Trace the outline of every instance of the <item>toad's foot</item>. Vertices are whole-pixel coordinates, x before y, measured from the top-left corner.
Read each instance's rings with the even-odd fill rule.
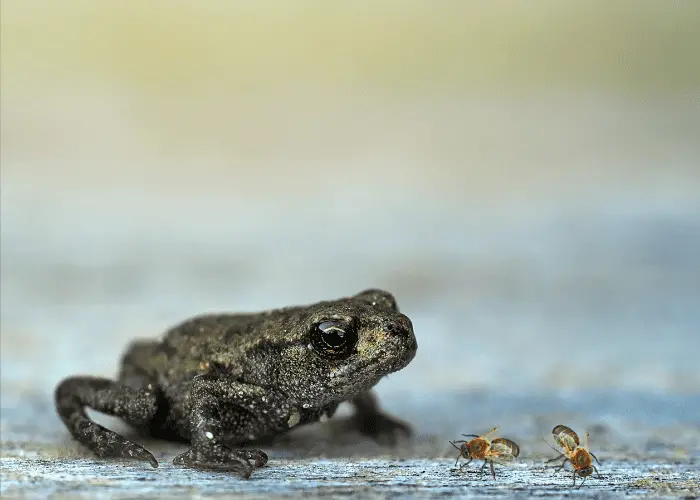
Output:
[[[383,413],[373,413],[357,415],[352,419],[359,432],[373,439],[381,444],[392,446],[396,445],[401,438],[409,438],[413,435],[411,428],[408,424]]]
[[[370,437],[381,444],[393,446],[397,443],[400,437],[409,438],[412,434],[411,428],[407,423],[383,413],[380,409],[375,395],[369,391],[354,398],[352,401],[356,408],[356,414],[352,417],[352,422],[359,432]]]
[[[267,454],[260,450],[252,449],[232,449],[219,445],[213,449],[214,453],[197,453],[193,448],[174,458],[173,464],[180,466],[206,470],[225,470],[230,471],[242,478],[248,479],[255,468],[264,466],[268,460]]]

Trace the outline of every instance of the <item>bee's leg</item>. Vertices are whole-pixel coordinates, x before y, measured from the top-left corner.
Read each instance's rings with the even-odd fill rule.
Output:
[[[600,465],[601,465],[599,461],[596,456],[592,453],[589,454],[595,459],[599,466]]]
[[[456,467],[460,458],[463,456],[462,452],[462,448],[455,443],[463,442],[462,443],[466,442],[464,441],[449,441],[451,445],[455,448],[460,452],[456,460],[455,465]]]
[[[559,459],[565,456],[563,453],[558,456],[549,460],[548,460],[544,463],[550,463]]]
[[[558,471],[563,469],[565,465],[569,460],[570,459],[566,458],[559,467],[555,469],[555,472],[559,472]],[[575,470],[574,471],[575,473]]]
[[[583,485],[585,482],[587,478],[587,476],[584,476],[584,477],[578,488],[580,489]]]
[[[462,436],[467,437],[473,437],[477,438],[480,437],[480,436],[472,434],[461,434]]]
[[[460,470],[465,467],[468,466],[473,459],[471,456],[467,462],[460,465]]]
[[[494,464],[493,460],[490,461],[490,466],[493,479],[495,480],[496,478]]]
[[[598,469],[593,465],[593,467],[596,473],[598,478],[600,479],[602,478],[599,473]]]
[[[483,473],[486,466],[489,460],[485,459],[484,463],[480,469],[480,481],[483,477]]]
[[[573,487],[575,487],[576,470],[574,468],[572,476],[573,482]]]

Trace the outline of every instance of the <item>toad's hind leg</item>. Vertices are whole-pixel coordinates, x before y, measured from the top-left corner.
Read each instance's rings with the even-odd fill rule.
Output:
[[[135,389],[104,378],[88,377],[73,377],[64,380],[56,387],[55,400],[57,412],[66,426],[77,441],[88,448],[100,457],[129,458],[148,462],[154,467],[158,467],[158,462],[150,452],[138,445],[92,421],[85,412],[86,407],[113,416],[121,418],[133,426],[140,427],[147,425],[153,418],[157,409],[157,396],[145,389]]]

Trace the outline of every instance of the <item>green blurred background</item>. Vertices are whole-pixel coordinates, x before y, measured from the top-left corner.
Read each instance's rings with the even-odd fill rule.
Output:
[[[615,180],[620,170],[644,170],[648,139],[631,121],[647,121],[647,135],[689,135],[695,120],[700,84],[700,8],[696,2],[621,1],[617,2],[427,2],[285,2],[77,1],[59,2],[23,0],[2,2],[2,101],[3,174],[31,177],[32,185],[123,180],[124,169],[138,172],[138,180],[162,188],[196,181],[204,189],[221,187],[232,169],[245,172],[234,192],[249,193],[269,173],[287,181],[298,174],[348,170],[340,165],[376,151],[386,164],[387,178],[407,174],[452,197],[500,192],[509,171],[528,171],[521,182],[538,190],[549,178],[566,191]],[[622,149],[636,150],[642,161],[619,161],[606,173],[590,171],[609,166],[595,160],[595,147],[602,141],[617,141]],[[171,185],[162,178],[163,167],[175,177]],[[686,183],[669,171],[665,182]]]
[[[696,56],[700,12],[695,2],[618,1],[612,2],[546,1],[542,2],[402,1],[364,2],[278,1],[204,2],[160,1],[110,3],[72,0],[60,3],[44,1],[11,1],[3,3],[3,54],[7,92],[30,86],[43,89],[48,78],[53,85],[83,79],[96,83],[129,86],[140,92],[188,94],[214,90],[236,92],[284,87],[292,82],[347,86],[372,86],[393,92],[431,89],[444,91],[496,85],[533,87],[563,84],[635,91],[650,90],[685,93],[697,90],[700,67]]]

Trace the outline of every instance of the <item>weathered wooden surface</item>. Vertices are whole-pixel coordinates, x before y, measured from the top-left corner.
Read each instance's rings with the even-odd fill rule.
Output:
[[[295,496],[318,497],[360,495],[372,498],[403,496],[418,498],[439,497],[554,496],[574,494],[584,499],[604,495],[644,495],[691,496],[700,494],[700,422],[693,423],[693,415],[700,415],[700,397],[678,398],[619,392],[594,394],[537,396],[458,393],[409,398],[396,396],[387,398],[388,406],[416,423],[417,437],[392,449],[383,448],[346,430],[344,417],[301,429],[281,439],[275,446],[264,448],[270,453],[270,462],[246,482],[224,473],[201,472],[173,467],[169,462],[183,446],[137,438],[153,451],[162,464],[156,470],[144,463],[100,461],[72,443],[54,415],[47,397],[21,397],[16,408],[3,408],[2,497],[57,498],[131,498],[145,494],[157,498],[220,497],[234,495],[257,498]],[[497,415],[503,434],[520,442],[522,456],[511,466],[498,468],[495,482],[487,472],[480,479],[478,463],[459,471],[455,466],[456,451],[446,441],[459,438],[460,432],[481,432],[491,425],[490,415]],[[572,490],[570,473],[555,471],[543,461],[556,455],[541,440],[560,421],[592,432],[591,447],[601,461],[601,479],[590,477],[581,489]]]

